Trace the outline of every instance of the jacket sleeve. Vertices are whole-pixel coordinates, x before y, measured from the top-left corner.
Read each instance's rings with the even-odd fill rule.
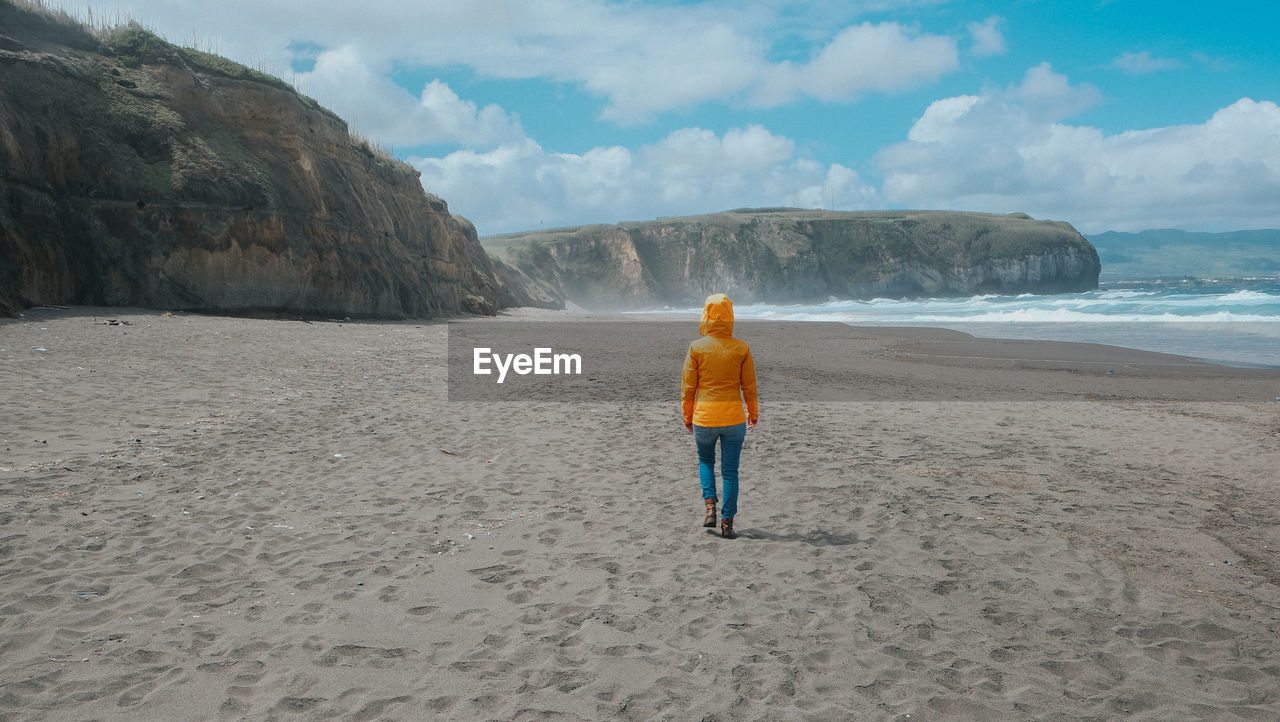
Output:
[[[686,355],[682,373],[681,402],[683,421],[686,425],[692,423],[699,377],[697,364],[690,347]]]
[[[756,372],[752,355],[748,347],[741,369],[741,387],[747,410],[748,419],[758,419],[759,415]]]

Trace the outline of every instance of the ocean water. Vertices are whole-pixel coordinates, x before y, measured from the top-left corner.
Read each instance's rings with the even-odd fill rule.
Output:
[[[1230,366],[1280,368],[1280,278],[1107,282],[1092,292],[1051,295],[985,295],[963,298],[836,300],[810,305],[757,304],[735,307],[738,318],[832,321],[865,326],[922,326],[954,329],[982,337],[1069,341],[1106,344],[1187,356]]]

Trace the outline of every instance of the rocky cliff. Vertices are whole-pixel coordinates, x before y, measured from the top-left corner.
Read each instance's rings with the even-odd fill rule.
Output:
[[[325,316],[427,317],[464,311],[485,312],[524,301],[502,281],[468,221],[449,214],[446,203],[422,190],[416,171],[352,135],[345,122],[283,82],[216,56],[174,46],[135,25],[94,33],[63,17],[8,0],[0,0],[0,312],[41,304],[121,305],[223,312],[270,312]]]
[[[739,302],[808,302],[839,298],[965,296],[983,293],[1058,293],[1096,289],[1099,270],[1097,251],[1068,223],[1035,220],[1023,214],[1002,215],[932,211],[834,212],[787,209],[746,209],[713,215],[500,236],[483,239],[487,249],[506,259],[549,292],[593,310],[699,305],[708,293],[723,291]]]

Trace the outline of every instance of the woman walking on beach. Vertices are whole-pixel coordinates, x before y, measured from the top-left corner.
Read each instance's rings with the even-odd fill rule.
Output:
[[[728,539],[736,538],[733,521],[737,511],[739,458],[747,430],[755,427],[759,417],[755,368],[748,343],[733,337],[734,320],[732,301],[723,294],[713,294],[706,299],[699,327],[701,337],[690,344],[682,372],[682,411],[685,429],[693,433],[699,462],[699,475],[705,508],[704,527],[715,528],[717,499],[715,474],[716,444],[720,444],[723,503],[721,510],[721,536]]]

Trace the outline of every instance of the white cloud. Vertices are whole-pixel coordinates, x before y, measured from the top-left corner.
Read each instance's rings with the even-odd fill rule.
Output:
[[[464,101],[446,84],[438,80],[433,80],[424,87],[420,97],[420,104],[415,110],[415,118],[422,120],[422,126],[432,137],[470,145],[484,145],[524,135],[518,122],[498,106],[492,104],[480,109],[472,101]]]
[[[666,35],[672,42],[664,47],[655,47],[650,40],[625,48],[608,61],[582,71],[584,77],[580,79],[588,90],[609,98],[609,104],[602,113],[605,118],[625,124],[648,121],[656,111],[691,106],[703,101],[731,96],[752,83],[761,63],[754,44],[723,24],[696,30],[696,36],[686,39]]]
[[[479,109],[475,103],[463,100],[446,84],[438,80],[428,83],[417,98],[389,79],[385,70],[374,68],[361,50],[353,45],[321,52],[312,71],[296,75],[295,82],[300,90],[317,98],[347,120],[360,132],[391,146],[414,146],[423,144],[446,143],[487,146],[518,139],[524,135],[517,120],[495,104]]]
[[[531,140],[506,144],[486,153],[459,151],[440,158],[416,158],[409,161],[421,171],[425,189],[449,200],[453,212],[478,220],[480,233],[486,234],[588,223],[647,219],[662,216],[716,212],[743,206],[780,206],[866,208],[877,206],[879,195],[852,170],[836,163],[828,167],[811,159],[795,157],[794,142],[754,125],[720,134],[697,128],[678,129],[655,143],[633,151],[620,147],[599,147],[582,154],[550,153]]]
[[[1120,55],[1111,63],[1111,67],[1130,74],[1147,74],[1162,71],[1183,68],[1183,63],[1177,59],[1156,57],[1146,50],[1138,52],[1127,52]]]
[[[912,32],[898,23],[865,24],[845,28],[810,61],[802,64],[785,61],[764,69],[761,81],[753,93],[754,102],[766,106],[780,105],[804,95],[827,101],[847,101],[866,91],[893,91],[917,86],[936,79],[958,67],[956,43],[953,38]]]
[[[884,177],[883,198],[901,206],[999,212],[1023,211],[1037,217],[1067,220],[1086,232],[1172,227],[1206,230],[1277,225],[1280,216],[1280,110],[1274,102],[1243,99],[1218,111],[1204,123],[1107,134],[1096,128],[1061,123],[1064,110],[1079,108],[1097,95],[1040,66],[1029,71],[1021,86],[935,101],[910,130],[907,141],[884,149],[876,158]]]
[[[318,46],[335,53],[349,47],[360,47],[362,63],[386,77],[392,68],[467,68],[482,78],[531,79],[576,85],[605,101],[602,117],[621,124],[648,122],[657,114],[706,102],[749,97],[770,106],[807,96],[826,101],[846,101],[869,91],[896,91],[932,81],[958,68],[955,37],[919,33],[892,22],[847,25],[858,12],[931,3],[935,0],[834,4],[827,15],[834,37],[803,35],[819,49],[809,63],[771,62],[768,57],[782,25],[790,27],[798,14],[812,22],[816,11],[782,2],[758,7],[716,2],[678,5],[592,0],[486,0],[434,0],[429,3],[405,3],[398,0],[365,0],[361,2],[228,0],[220,3],[173,3],[166,0],[133,0],[138,16],[173,40],[183,41],[195,26],[204,38],[216,38],[219,51],[248,64],[284,71]],[[331,88],[334,104],[358,88]],[[999,34],[992,24],[984,33],[991,39]]]
[[[964,118],[976,104],[982,100],[979,96],[964,95],[933,102],[923,115],[908,132],[908,139],[920,143],[940,143],[955,140],[957,133],[963,127],[958,121]]]
[[[967,25],[967,29],[971,36],[972,40],[970,51],[974,56],[983,57],[1002,54],[1006,49],[1003,35],[999,26],[1003,23],[1002,18],[995,16],[990,16],[980,23],[972,22]]]
[[[1055,120],[1078,113],[1098,103],[1101,99],[1101,92],[1091,84],[1085,83],[1073,86],[1065,75],[1055,73],[1048,62],[1044,62],[1027,70],[1021,84],[1007,91],[1011,99],[1037,119],[1046,120]]]
[[[678,129],[655,144],[645,149],[643,153],[646,164],[670,178],[703,178],[710,168],[721,174],[758,172],[791,158],[795,144],[789,139],[771,134],[761,126],[754,125],[744,129],[730,129],[720,139],[711,131],[698,128]]]

